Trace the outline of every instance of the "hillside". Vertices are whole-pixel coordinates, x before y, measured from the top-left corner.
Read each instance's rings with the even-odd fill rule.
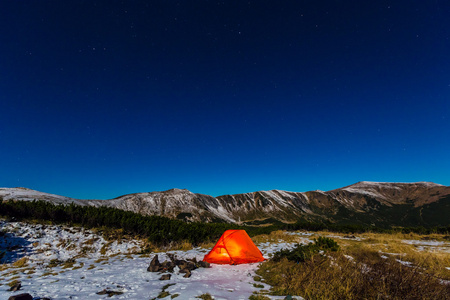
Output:
[[[0,188],[0,199],[7,200],[42,200],[58,204],[74,203],[80,205],[113,207],[146,215],[156,215],[192,221],[241,223],[263,222],[267,219],[285,222],[304,221],[327,221],[345,224],[361,224],[382,226],[386,225],[403,226],[445,226],[449,224],[448,216],[450,212],[450,187],[428,182],[401,183],[359,182],[352,185],[329,191],[290,192],[278,190],[264,191],[215,197],[193,193],[187,190],[176,189],[160,192],[138,193],[125,195],[109,200],[81,200],[41,192],[23,188]]]

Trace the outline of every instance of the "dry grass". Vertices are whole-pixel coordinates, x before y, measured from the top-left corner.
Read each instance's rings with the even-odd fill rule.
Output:
[[[6,270],[10,268],[10,265],[6,264],[0,264],[0,271],[2,271]]]
[[[215,246],[216,242],[207,241],[209,242],[204,242],[199,244],[199,247],[205,249],[211,249]]]
[[[84,263],[82,261],[79,266],[76,266],[71,269],[74,270],[80,269],[84,267]]]
[[[70,240],[66,239],[59,239],[57,244],[56,247],[61,248],[67,248],[67,247],[71,242]]]
[[[19,277],[15,277],[17,278],[12,278],[12,279],[7,285],[10,287],[12,287],[21,282],[20,280],[16,280],[20,278]]]
[[[258,294],[254,294],[250,296],[249,299],[250,300],[270,300],[270,298],[266,296]]]
[[[2,275],[2,276],[7,277],[11,277],[16,275],[20,273],[20,271],[16,269],[12,268],[13,269],[10,269],[6,272],[3,274]]]
[[[366,239],[362,241],[338,241],[344,247],[350,256],[362,250],[371,250],[379,252],[388,257],[393,257],[405,262],[409,262],[416,266],[420,266],[427,273],[445,280],[450,280],[450,271],[445,267],[450,267],[450,254],[443,249],[440,252],[439,248],[435,249],[427,249],[419,250],[416,245],[408,244],[401,242],[404,240],[410,239],[419,240],[428,240],[427,236],[396,234],[391,236],[386,234],[374,234],[372,233],[361,236]],[[433,235],[430,237],[439,239],[443,237],[442,235]]]
[[[422,236],[411,234],[376,234],[371,233],[358,235],[364,239],[360,241],[353,239],[337,240],[342,250],[337,253],[329,253],[325,255],[316,255],[309,261],[299,264],[284,259],[279,262],[269,261],[263,263],[257,273],[264,278],[264,281],[272,286],[272,293],[279,295],[298,295],[308,299],[450,299],[450,284],[444,285],[442,280],[450,280],[450,271],[445,267],[450,267],[450,255],[444,251],[419,251],[416,246],[402,243],[402,240],[426,240],[430,239],[443,240],[444,236],[440,235]],[[402,264],[399,260],[411,263],[408,265]],[[339,235],[327,233],[326,235]]]
[[[71,261],[63,263],[62,268],[63,269],[73,269],[75,262],[76,261]]]
[[[394,259],[384,259],[376,252],[369,251],[361,254],[357,258],[349,259],[341,252],[331,254],[327,256],[316,256],[310,261],[298,264],[285,259],[277,263],[270,261],[263,264],[258,272],[265,280],[269,284],[273,286],[272,292],[277,295],[299,295],[307,299],[444,299],[450,299],[450,286],[441,284],[439,280],[422,272],[418,267],[403,266]]]
[[[28,259],[27,257],[23,257],[13,263],[12,265],[17,268],[19,268],[26,267],[27,265]]]
[[[279,242],[287,242],[289,243],[300,242],[304,239],[301,236],[289,234],[285,231],[277,230],[279,231],[274,231],[269,234],[265,234],[259,235],[252,237],[253,243],[258,244],[266,242],[278,243]]]
[[[100,250],[100,254],[105,255],[107,251],[113,242],[106,242],[108,243],[104,244]]]
[[[97,240],[98,242],[99,238],[92,238],[84,242],[84,245],[93,245]]]
[[[47,268],[53,268],[58,266],[59,265],[63,264],[64,262],[60,260],[56,259],[52,259],[47,265]]]
[[[176,250],[187,251],[193,249],[193,247],[192,243],[186,240],[183,240],[183,241],[171,243],[169,246],[169,249],[172,250]]]
[[[130,249],[130,253],[136,253],[136,252],[142,256],[148,256],[153,254],[154,253],[164,252],[176,250],[186,251],[190,250],[194,248],[192,244],[192,243],[187,240],[182,240],[184,241],[173,241],[171,242],[167,245],[163,246],[159,246],[151,242],[147,241],[144,242],[139,252],[137,248]]]
[[[213,300],[214,298],[208,293],[204,294],[201,295],[194,298],[197,298],[205,300]]]
[[[34,267],[30,267],[32,268],[29,268],[23,271],[24,274],[30,275],[35,273],[36,272],[36,268]]]
[[[41,277],[49,276],[52,275],[50,276],[55,276],[59,274],[56,272],[52,272],[48,271],[50,272],[46,272],[41,275]]]
[[[98,263],[107,262],[108,262],[108,258],[100,258],[95,261],[94,262],[98,264]]]

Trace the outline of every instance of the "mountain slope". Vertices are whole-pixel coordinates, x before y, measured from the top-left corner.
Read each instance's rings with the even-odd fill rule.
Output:
[[[187,190],[175,189],[159,192],[129,194],[110,200],[81,200],[20,188],[0,188],[0,200],[41,200],[57,203],[99,206],[104,205],[147,215],[159,215],[191,221],[212,222],[216,221],[240,223],[268,219],[290,222],[302,220],[309,221],[329,221],[338,223],[409,226],[436,226],[449,224],[450,206],[450,187],[428,182],[401,183],[359,182],[352,185],[326,192],[321,191],[297,192],[291,192],[275,190],[214,197],[206,195],[193,193]]]

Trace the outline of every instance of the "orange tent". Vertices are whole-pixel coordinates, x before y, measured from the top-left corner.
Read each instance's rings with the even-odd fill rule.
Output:
[[[226,230],[211,251],[204,257],[203,261],[219,264],[235,264],[252,263],[264,261],[261,251],[256,246],[248,235],[245,230]]]

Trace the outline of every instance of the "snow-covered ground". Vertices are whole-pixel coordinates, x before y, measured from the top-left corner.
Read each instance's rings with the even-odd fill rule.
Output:
[[[169,293],[168,299],[177,295],[177,299],[199,299],[195,297],[208,293],[216,299],[248,299],[253,292],[263,289],[268,290],[269,286],[263,283],[254,281],[255,271],[259,264],[226,265],[213,264],[211,268],[200,268],[193,271],[191,278],[185,278],[175,270],[170,280],[159,280],[162,274],[147,272],[147,268],[154,254],[146,255],[137,254],[144,243],[136,240],[109,243],[100,236],[88,230],[58,226],[33,225],[15,222],[10,223],[0,222],[0,231],[9,232],[0,237],[0,258],[2,249],[4,253],[2,260],[4,268],[0,263],[0,299],[6,299],[10,296],[21,293],[29,293],[34,297],[48,297],[52,299],[106,299],[109,295],[97,295],[103,290],[120,292],[123,294],[113,296],[113,299],[153,299],[165,291]],[[187,251],[168,251],[181,259],[194,258],[201,260],[210,249],[197,248]],[[272,253],[283,248],[292,248],[294,243],[260,243],[259,247],[265,257],[269,257]],[[22,284],[20,291],[10,293],[8,283],[18,279]],[[157,253],[161,262],[169,259],[166,253]],[[25,256],[27,261],[25,265],[19,266],[17,261]],[[270,296],[274,299],[284,299],[284,297]]]
[[[158,254],[160,263],[169,259],[166,253],[172,253],[180,259],[195,258],[200,261],[210,249],[198,248],[186,251],[174,251],[154,253],[143,255],[138,253],[144,246],[144,241],[134,240],[127,240],[108,242],[101,235],[82,228],[21,223],[0,221],[0,300],[6,299],[10,296],[22,293],[30,293],[34,298],[47,297],[54,300],[63,299],[109,299],[107,294],[101,295],[96,294],[104,290],[119,292],[123,294],[113,295],[111,299],[152,299],[160,296],[162,292],[167,292],[165,299],[195,299],[202,294],[209,293],[216,299],[248,299],[254,291],[269,290],[270,286],[254,279],[259,263],[238,265],[214,265],[210,268],[200,268],[193,271],[191,278],[183,278],[184,274],[179,274],[177,267],[169,280],[159,280],[162,274],[146,272],[153,255]],[[257,245],[265,257],[269,258],[273,253],[282,249],[291,248],[297,243],[307,244],[312,241],[316,234],[307,232],[288,232],[287,235],[296,237],[289,244],[282,240],[261,243]],[[402,243],[415,245],[418,250],[432,251],[436,249],[450,253],[450,242],[419,240],[403,240]],[[22,287],[18,292],[10,292],[8,284],[15,280],[21,281]],[[351,239],[331,234],[328,236],[337,239]],[[284,299],[284,296],[268,296],[272,299]],[[359,241],[360,237],[350,238]]]

